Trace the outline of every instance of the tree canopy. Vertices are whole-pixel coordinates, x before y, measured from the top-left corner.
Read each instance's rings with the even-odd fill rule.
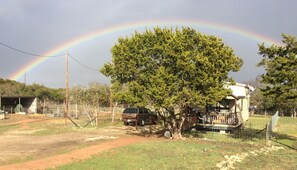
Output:
[[[110,104],[110,87],[106,85],[101,84],[97,82],[92,82],[87,86],[75,86],[71,88],[70,89],[69,96],[70,102],[80,104],[90,104],[96,107],[108,107]]]
[[[187,27],[172,29],[165,28],[163,29],[157,27],[152,30],[147,30],[143,33],[135,32],[131,37],[119,38],[118,43],[113,46],[111,50],[112,56],[112,62],[104,65],[101,71],[104,75],[111,77],[112,89],[116,100],[139,106],[144,106],[151,102],[153,106],[166,109],[170,114],[178,128],[182,127],[185,115],[182,115],[184,109],[188,106],[204,106],[208,103],[215,103],[223,98],[231,92],[223,86],[228,82],[233,80],[228,77],[229,71],[238,71],[244,61],[234,54],[233,49],[225,45],[221,39],[211,35],[204,35],[193,29]],[[175,118],[176,114],[180,114],[180,119]],[[176,113],[175,108],[177,107],[180,113]]]
[[[263,44],[259,45],[259,53],[263,57],[261,61],[258,65],[260,67],[264,67],[266,73],[262,75],[262,79],[261,81],[265,86],[261,90],[263,94],[273,100],[278,108],[291,113],[296,116],[297,100],[297,75],[296,77],[297,69],[297,44],[295,36],[288,36],[283,33],[283,40],[284,46],[280,46],[274,45],[267,47]]]

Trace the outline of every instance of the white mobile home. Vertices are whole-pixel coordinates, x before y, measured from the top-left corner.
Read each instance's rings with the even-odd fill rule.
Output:
[[[232,89],[232,94],[226,97],[215,105],[211,105],[207,106],[204,112],[198,114],[198,120],[197,127],[216,129],[230,129],[235,128],[241,125],[248,120],[249,116],[249,112],[250,94],[254,89],[253,87],[245,84],[236,83],[235,85],[227,85],[226,88]]]
[[[237,111],[242,117],[242,121],[244,122],[248,120],[249,116],[250,97],[250,93],[255,90],[254,89],[253,87],[245,84],[236,83],[236,85],[232,85],[228,87],[232,90],[232,96],[234,96],[236,104],[237,107],[233,106],[231,110],[231,111],[235,111],[235,108],[239,109]],[[227,98],[229,97],[228,95]]]

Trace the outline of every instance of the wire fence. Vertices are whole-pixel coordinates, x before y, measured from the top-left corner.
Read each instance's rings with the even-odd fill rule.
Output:
[[[122,107],[116,107],[112,108],[108,107],[96,107],[89,105],[83,105],[69,104],[68,109],[68,116],[72,118],[73,117],[77,118],[83,115],[87,112],[92,115],[96,114],[97,113],[101,114],[106,113],[110,113],[114,112],[115,114],[119,114],[123,112],[124,108]],[[44,108],[42,108],[40,112],[44,114],[48,114],[49,116],[56,117],[63,117],[65,112],[66,112],[66,106],[63,104],[59,104],[61,105],[51,105]]]
[[[234,129],[231,133],[231,137],[233,137],[237,139],[245,140],[264,139],[265,139],[266,143],[273,137],[273,131],[277,124],[277,121],[279,117],[278,114],[278,110],[271,118],[269,122],[261,129],[255,128],[253,128],[252,124],[246,125],[240,128]]]
[[[123,112],[124,108],[122,107],[112,107],[114,108],[106,107],[95,107],[91,105],[85,105],[69,104],[68,109],[68,114],[66,114],[66,108],[65,104],[61,104],[57,105],[48,105],[48,106],[41,109],[41,112],[49,117],[64,117],[70,120],[75,126],[80,127],[85,127],[91,125],[97,125],[99,121],[101,125],[106,123],[109,122],[116,123],[120,121],[121,117],[121,113]]]
[[[242,141],[259,139],[265,139],[266,135],[266,127],[263,127],[263,129],[255,129],[251,124],[247,126],[235,129],[232,131],[230,136],[236,139],[242,140]]]

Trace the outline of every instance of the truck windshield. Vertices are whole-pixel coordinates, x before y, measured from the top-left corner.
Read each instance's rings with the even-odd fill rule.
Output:
[[[130,114],[133,113],[131,114],[135,113],[133,114],[138,113],[138,109],[136,108],[126,108],[123,113],[127,113]]]

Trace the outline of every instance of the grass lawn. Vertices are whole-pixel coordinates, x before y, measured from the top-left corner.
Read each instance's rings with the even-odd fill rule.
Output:
[[[238,169],[249,169],[278,170],[296,170],[297,168],[297,161],[296,163],[297,157],[297,151],[290,149],[286,148],[278,151],[268,153],[270,154],[265,155],[265,154],[257,156],[251,156],[246,158],[248,159],[244,159],[241,163],[235,164],[235,168]]]
[[[224,155],[232,154],[235,152],[244,152],[254,147],[249,145],[246,146],[240,143],[235,143],[231,145],[225,142],[212,142],[200,140],[188,140],[184,141],[180,140],[156,140],[132,145],[109,151],[93,157],[94,158],[61,167],[57,169],[200,169],[216,169],[216,163],[221,161]]]
[[[284,117],[280,117],[278,121],[273,139],[272,139],[273,141],[286,146],[291,147],[297,150],[297,118]]]
[[[19,128],[19,125],[11,125],[7,124],[3,123],[5,124],[0,124],[0,135],[1,135],[6,132],[12,130]]]
[[[201,132],[197,131],[192,135],[187,134],[188,138],[185,140],[154,140],[128,146],[104,152],[89,159],[82,161],[73,163],[57,168],[58,169],[219,169],[215,166],[220,162],[225,160],[224,156],[246,153],[259,150],[265,146],[265,140],[261,137],[251,140],[244,140],[232,138],[232,135],[215,133],[216,132]],[[234,167],[238,169],[297,169],[297,153],[296,146],[297,119],[281,117],[278,122],[274,140],[278,142],[272,142],[273,145],[279,145],[278,143],[283,143],[284,150],[272,151],[267,154],[263,153],[256,156],[252,155],[246,157],[240,162],[235,163]],[[270,117],[258,116],[252,116],[247,123],[247,130],[257,131],[264,128]]]

